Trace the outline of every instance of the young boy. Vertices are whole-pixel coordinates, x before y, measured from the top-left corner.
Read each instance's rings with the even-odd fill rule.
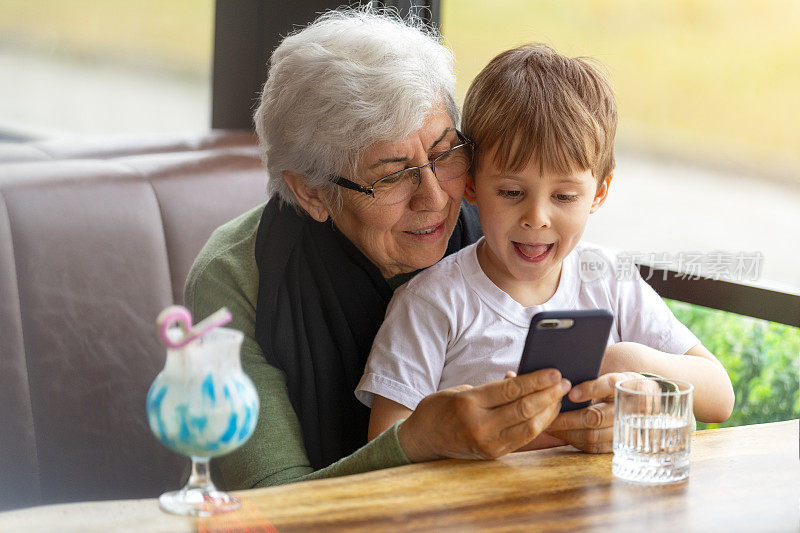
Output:
[[[485,238],[425,270],[396,291],[375,341],[355,396],[371,407],[370,439],[412,411],[427,394],[461,384],[477,385],[500,379],[517,369],[532,315],[545,310],[609,309],[615,317],[601,372],[650,372],[695,384],[695,415],[699,420],[716,421],[727,419],[734,401],[730,381],[720,362],[671,313],[659,296],[636,274],[633,280],[619,279],[611,256],[601,249],[579,242],[590,214],[598,210],[607,197],[614,167],[613,144],[617,121],[616,106],[611,86],[601,72],[586,59],[565,57],[545,45],[528,45],[505,52],[494,58],[472,83],[465,100],[462,123],[463,133],[475,143],[475,157],[464,197],[477,205]],[[587,261],[604,268],[581,277],[581,265]],[[577,401],[575,389],[569,397]]]

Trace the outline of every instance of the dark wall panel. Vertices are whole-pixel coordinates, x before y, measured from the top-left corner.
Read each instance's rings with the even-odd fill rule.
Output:
[[[291,2],[284,0],[216,0],[215,35],[212,88],[212,128],[237,129],[252,129],[252,115],[267,74],[267,63],[272,52],[278,45],[282,37],[314,20],[319,13],[345,5],[347,0],[307,0]],[[396,7],[403,15],[414,6],[427,8],[417,12],[422,16],[430,18],[434,24],[438,22],[439,0],[416,1],[412,0],[393,0],[379,3]]]

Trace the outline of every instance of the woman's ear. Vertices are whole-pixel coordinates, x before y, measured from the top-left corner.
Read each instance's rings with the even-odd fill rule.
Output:
[[[610,184],[613,178],[613,173],[606,176],[598,187],[590,209],[590,213],[596,212],[605,201],[607,197]]]
[[[299,203],[306,212],[315,220],[319,222],[324,222],[329,218],[330,213],[318,189],[308,186],[303,175],[292,171],[284,170],[283,175],[284,180],[293,192]]]
[[[477,200],[475,185],[474,180],[473,174],[471,171],[467,173],[466,184],[464,194],[464,198],[471,204],[475,205]]]

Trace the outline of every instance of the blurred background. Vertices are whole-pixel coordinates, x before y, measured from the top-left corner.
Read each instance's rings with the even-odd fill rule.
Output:
[[[0,112],[0,135],[46,137],[68,134],[147,133],[181,131],[200,131],[209,129],[214,10],[214,0],[3,0],[0,4]]]
[[[578,0],[567,2],[552,0],[442,0],[441,29],[456,58],[460,101],[473,77],[496,53],[525,42],[546,42],[568,56],[587,55],[602,61],[616,90],[620,114],[617,142],[617,167],[608,202],[590,220],[585,239],[642,256],[674,258],[689,253],[709,258],[712,254],[750,258],[749,270],[731,274],[731,278],[797,293],[800,287],[800,111],[796,100],[800,92],[800,0]],[[214,0],[2,0],[0,10],[0,142],[71,135],[140,134],[209,129],[214,25]],[[799,329],[673,302],[675,312],[727,366],[737,391],[737,409],[728,425],[797,417],[800,401],[798,391]]]

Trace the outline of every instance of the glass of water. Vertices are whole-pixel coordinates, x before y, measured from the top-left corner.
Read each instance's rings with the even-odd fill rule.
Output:
[[[678,482],[688,477],[690,465],[689,455],[692,424],[692,400],[693,386],[683,381],[641,377],[618,382],[615,388],[615,411],[612,471],[615,476],[628,481],[650,484]]]

